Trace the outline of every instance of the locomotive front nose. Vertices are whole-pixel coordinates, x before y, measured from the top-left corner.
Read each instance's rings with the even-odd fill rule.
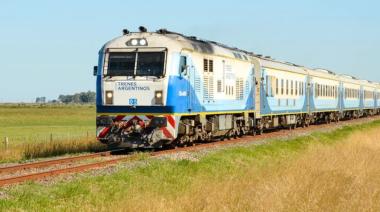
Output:
[[[103,105],[110,106],[130,106],[134,107],[141,106],[164,106],[165,94],[165,87],[164,85],[166,53],[164,49],[160,50],[147,48],[142,50],[130,49],[125,49],[125,53],[118,50],[108,52],[106,58],[106,65],[104,67],[103,92]],[[142,39],[133,38],[127,42],[127,45],[147,45],[148,40],[141,38]]]

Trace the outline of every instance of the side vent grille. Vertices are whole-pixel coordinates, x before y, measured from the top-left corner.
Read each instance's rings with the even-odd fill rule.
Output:
[[[210,102],[212,100],[214,100],[214,85],[213,78],[211,75],[209,78],[209,96],[210,100],[209,98]]]
[[[201,79],[198,75],[196,78],[195,76],[194,83],[195,91],[199,96],[201,92]]]
[[[204,101],[212,101],[214,98],[214,92],[213,77],[211,76],[204,76],[203,91],[204,89]]]
[[[209,85],[209,81],[207,76],[204,76],[203,89],[204,92],[203,93],[204,101],[207,101],[209,98],[209,94],[208,89]]]
[[[219,80],[217,82],[217,92],[220,93],[222,92],[222,82],[223,81]]]
[[[204,72],[207,72],[208,70],[208,60],[206,59],[204,59]]]
[[[236,81],[236,100],[243,100],[244,96],[244,84],[243,79],[239,78]]]
[[[208,69],[209,67],[209,72],[213,72],[213,60],[209,60],[209,66]]]

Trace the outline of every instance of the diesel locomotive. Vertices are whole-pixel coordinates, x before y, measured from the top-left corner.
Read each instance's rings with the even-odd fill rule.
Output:
[[[94,68],[96,80],[97,139],[111,148],[159,148],[165,145],[190,145],[200,141],[204,142],[216,139],[227,139],[248,134],[260,134],[267,129],[282,127],[290,129],[297,127],[306,127],[313,123],[322,122],[328,123],[346,118],[356,118],[380,113],[380,84],[322,69],[313,69],[287,62],[278,61],[274,59],[212,41],[205,40],[162,29],[150,33],[142,26],[137,32],[123,31],[123,35],[108,42],[100,49],[98,63]]]

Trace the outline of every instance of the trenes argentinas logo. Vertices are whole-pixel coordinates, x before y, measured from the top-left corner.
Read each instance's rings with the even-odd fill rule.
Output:
[[[116,90],[121,91],[150,91],[150,87],[145,85],[138,85],[138,83],[136,82],[117,82],[116,85]]]

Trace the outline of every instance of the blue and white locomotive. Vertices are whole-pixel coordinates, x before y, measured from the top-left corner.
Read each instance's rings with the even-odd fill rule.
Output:
[[[208,141],[217,137],[222,139],[251,134],[261,133],[266,129],[280,127],[293,128],[299,126],[304,127],[317,122],[325,122],[338,121],[343,118],[355,118],[379,113],[380,103],[380,84],[356,79],[350,76],[336,74],[330,71],[321,69],[311,69],[290,63],[277,61],[273,59],[211,41],[202,40],[163,29],[149,33],[144,27],[140,27],[140,32],[123,31],[123,35],[108,42],[100,49],[98,65],[93,69],[97,79],[97,139],[111,147],[132,148],[143,148],[160,147],[167,144],[188,145],[198,141]]]

